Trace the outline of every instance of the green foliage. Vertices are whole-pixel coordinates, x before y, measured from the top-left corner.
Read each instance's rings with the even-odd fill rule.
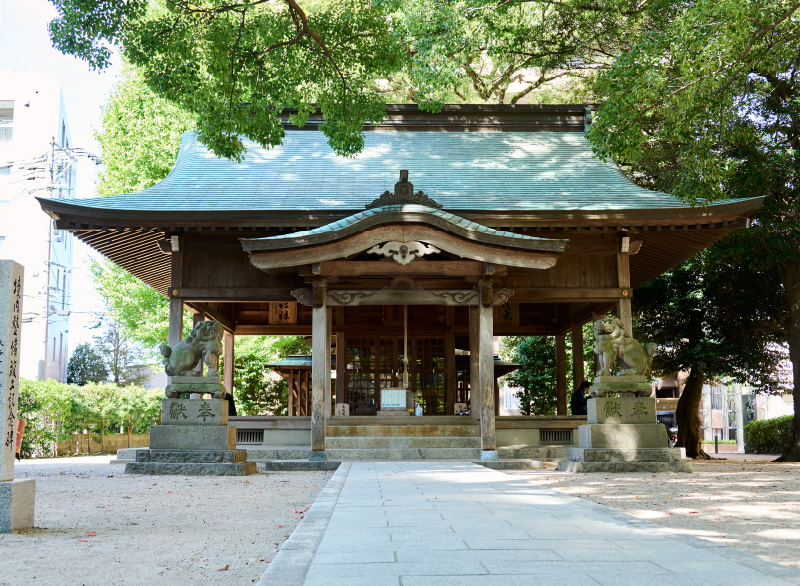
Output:
[[[260,336],[236,337],[234,352],[234,386],[233,393],[237,408],[237,413],[241,415],[286,415],[288,411],[288,386],[286,380],[264,368],[264,364],[283,359],[293,354],[306,354],[311,351],[304,338],[300,336],[270,337]],[[224,365],[225,356],[222,360]]]
[[[654,373],[668,376],[680,370],[700,369],[707,377],[730,376],[734,381],[759,387],[760,392],[786,392],[777,377],[777,367],[783,356],[776,346],[785,341],[785,308],[782,302],[780,285],[775,274],[766,273],[755,267],[739,264],[726,241],[722,241],[638,289],[632,305],[635,319],[634,338],[654,342],[658,345],[653,362]],[[759,286],[742,286],[755,283]]]
[[[102,296],[108,309],[108,317],[118,324],[121,335],[133,342],[141,344],[142,348],[153,358],[158,355],[158,345],[166,342],[168,338],[169,308],[168,299],[120,267],[108,260],[92,261],[91,269],[97,289]],[[188,336],[192,321],[189,312],[184,311],[184,334]]]
[[[128,433],[147,433],[151,424],[157,423],[163,394],[161,389],[146,390],[141,387],[133,385],[123,387],[112,384],[100,384],[90,383],[84,386],[60,383],[52,380],[36,381],[21,379],[19,409],[19,417],[26,420],[27,424],[23,438],[22,451],[23,456],[55,456],[58,442],[68,438],[71,434],[85,430],[100,436],[101,442],[107,433],[115,433],[122,424]]]
[[[25,458],[34,455],[55,456],[58,442],[66,438],[71,430],[71,412],[70,397],[78,387],[57,382],[51,379],[44,381],[34,381],[20,378],[20,391],[18,407],[18,417],[27,421],[23,439],[21,453]]]
[[[91,382],[103,382],[108,375],[105,363],[102,356],[89,343],[84,343],[77,346],[71,356],[67,366],[67,382],[73,384],[81,386]]]
[[[297,108],[296,123],[304,122],[315,103],[326,117],[321,129],[336,152],[344,156],[360,151],[363,146],[362,126],[366,122],[377,122],[383,117],[383,98],[377,90],[378,82],[399,69],[407,54],[379,2],[364,0],[334,0],[304,2],[302,7],[294,0],[279,2],[263,0],[212,0],[202,3],[160,0],[119,3],[102,0],[52,0],[60,15],[50,26],[52,41],[61,51],[88,60],[93,66],[102,67],[108,63],[107,44],[120,44],[124,59],[140,68],[146,85],[196,117],[199,138],[220,156],[239,158],[243,152],[242,135],[265,147],[280,144],[283,134],[279,117],[285,108]]]
[[[744,439],[748,453],[786,453],[792,445],[794,436],[792,414],[775,418],[752,421],[744,427]]]
[[[509,385],[523,389],[515,395],[520,401],[522,413],[526,415],[555,415],[557,408],[556,375],[556,355],[555,336],[530,336],[528,337],[507,337],[503,339],[504,356],[507,360],[521,364],[521,368],[509,374],[507,378]],[[591,365],[593,360],[591,324],[585,324],[583,335],[584,346],[581,350],[584,362]],[[572,380],[572,357],[573,347],[571,335],[566,338],[567,380]]]
[[[511,361],[520,363],[523,367],[508,375],[508,380],[511,385],[523,388],[516,396],[520,400],[522,412],[526,415],[552,415],[556,413],[557,400],[556,391],[556,361],[555,338],[551,336],[529,336],[531,337],[513,338],[508,342],[510,346],[509,357]]]
[[[183,133],[194,128],[194,121],[191,115],[148,88],[140,72],[135,67],[127,66],[103,108],[102,128],[94,134],[102,149],[103,167],[97,187],[97,195],[104,196],[140,191],[157,183],[167,176],[175,164]]]
[[[142,384],[147,376],[133,367],[141,364],[141,356],[138,348],[125,337],[118,322],[111,321],[105,323],[105,329],[100,336],[95,336],[95,348],[102,357],[106,365],[110,381],[118,385]]]

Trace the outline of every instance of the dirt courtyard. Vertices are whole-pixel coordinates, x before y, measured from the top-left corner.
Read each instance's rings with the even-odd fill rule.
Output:
[[[329,479],[332,472],[279,472],[245,477],[163,477],[124,475],[122,466],[110,464],[107,456],[24,461],[16,466],[16,477],[37,479],[35,528],[19,534],[0,535],[0,584],[224,584],[256,583]],[[532,483],[589,500],[664,526],[666,532],[689,534],[730,545],[770,560],[800,568],[800,465],[734,458],[695,463],[693,474],[567,474],[546,470],[512,472]]]
[[[694,461],[692,474],[673,473],[651,474],[646,473],[616,474],[603,473],[569,474],[541,471],[514,473],[527,477],[532,483],[595,502],[636,517],[663,525],[667,532],[693,535],[744,550],[771,561],[800,568],[800,464],[785,464],[768,461],[777,457],[727,455],[727,460]]]

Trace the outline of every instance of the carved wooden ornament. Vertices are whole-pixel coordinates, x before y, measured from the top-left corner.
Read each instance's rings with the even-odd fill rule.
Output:
[[[432,245],[423,242],[415,241],[406,242],[394,241],[390,241],[383,244],[374,246],[366,252],[370,254],[376,254],[391,258],[398,263],[405,266],[415,259],[429,254],[440,253],[441,250]]]

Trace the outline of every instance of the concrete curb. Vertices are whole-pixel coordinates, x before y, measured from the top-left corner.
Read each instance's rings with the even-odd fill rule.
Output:
[[[350,469],[352,463],[342,462],[303,519],[283,545],[265,573],[258,582],[258,586],[278,585],[283,586],[299,586],[304,584],[306,576],[329,522]]]

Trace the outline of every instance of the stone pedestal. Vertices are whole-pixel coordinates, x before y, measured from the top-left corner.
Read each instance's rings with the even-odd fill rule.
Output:
[[[610,393],[621,393],[632,394],[639,397],[649,397],[652,392],[652,388],[647,376],[643,375],[619,375],[615,376],[596,376],[588,394],[594,397],[606,397]]]
[[[692,472],[691,460],[686,458],[683,448],[669,448],[665,426],[657,423],[655,397],[599,397],[588,399],[587,406],[589,424],[579,426],[579,448],[569,448],[567,461],[559,463],[558,470],[572,472]]]
[[[161,425],[151,426],[149,450],[139,450],[136,454],[136,462],[126,463],[125,473],[134,473],[160,475],[169,474],[192,475],[247,475],[256,472],[256,462],[247,462],[246,450],[236,450],[236,428],[228,425],[228,402],[220,399],[168,399],[162,401]]]
[[[15,451],[17,443],[19,381],[19,361],[21,329],[21,318],[23,294],[23,266],[9,260],[1,260],[0,265],[0,534],[33,527],[34,518],[35,480],[14,480]]]

